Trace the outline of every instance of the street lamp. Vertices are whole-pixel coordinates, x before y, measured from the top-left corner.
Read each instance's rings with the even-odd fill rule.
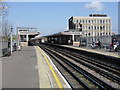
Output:
[[[11,55],[12,53],[13,48],[12,39],[12,31],[13,29],[11,25],[10,29],[11,33],[10,41],[11,39]]]

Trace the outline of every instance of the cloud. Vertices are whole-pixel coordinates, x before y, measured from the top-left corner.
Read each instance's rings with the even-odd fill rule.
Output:
[[[99,12],[103,10],[104,9],[104,5],[102,3],[98,2],[93,2],[85,4],[85,6],[84,7],[88,9],[94,10],[95,12]]]

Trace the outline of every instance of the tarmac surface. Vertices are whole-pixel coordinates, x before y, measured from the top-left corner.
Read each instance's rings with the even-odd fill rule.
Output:
[[[2,61],[2,88],[26,88],[30,89],[35,88],[38,90],[38,88],[70,88],[69,84],[66,81],[62,75],[56,67],[52,62],[52,60],[46,55],[44,51],[37,46],[30,46],[26,47],[23,47],[21,51],[17,51],[13,52],[11,56],[7,57],[3,57],[1,61]]]
[[[37,63],[35,50],[33,46],[29,46],[31,47],[23,47],[23,50],[21,51],[17,51],[13,52],[11,56],[7,57],[3,57],[2,60],[2,88],[39,88],[39,81],[38,76]]]
[[[0,75],[0,78],[2,78],[2,88],[66,88],[70,87],[63,77],[62,77],[57,69],[49,58],[38,46],[27,46],[29,47],[24,47],[23,46],[22,51],[17,51],[13,52],[11,56],[7,57],[2,57],[2,60],[0,60],[0,73],[2,72],[2,76]],[[86,50],[87,51],[92,52],[109,55],[116,57],[118,57],[119,52],[109,52],[109,49],[92,49],[89,47],[77,47],[66,45],[62,45],[64,46],[78,49],[82,50]],[[2,67],[2,70],[1,69]]]

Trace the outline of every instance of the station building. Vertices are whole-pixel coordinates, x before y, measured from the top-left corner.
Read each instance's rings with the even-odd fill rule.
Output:
[[[59,44],[63,44],[67,45],[70,44],[74,46],[76,46],[77,44],[77,46],[81,44],[82,46],[82,43],[86,43],[86,45],[91,45],[93,41],[94,42],[100,41],[103,44],[110,44],[112,40],[112,22],[110,17],[107,17],[107,15],[99,14],[91,14],[88,16],[74,16],[70,17],[69,21],[68,19],[69,26],[69,30],[62,32],[56,33],[51,35],[45,36],[47,38],[47,42],[50,43]]]
[[[75,36],[79,36],[80,34],[80,32],[70,30],[69,32],[69,30],[67,31],[61,32],[50,35],[46,36],[47,38],[47,42],[50,43],[55,44],[68,45],[68,44],[71,45],[77,46],[76,45],[78,46],[80,43],[81,42],[76,42],[78,38],[79,40],[80,38],[81,37],[76,38]]]
[[[39,33],[37,28],[29,27],[17,27],[18,34],[18,38],[19,42],[22,46],[27,46],[32,43],[29,42],[29,41],[36,36],[40,34],[40,31]]]
[[[88,44],[94,42],[101,41],[101,42],[106,44],[111,42],[112,26],[112,22],[110,17],[107,17],[107,15],[101,14],[91,14],[88,16],[72,16],[69,20],[69,30],[73,29],[71,30],[82,32],[79,34],[81,34],[80,36],[83,42],[84,41],[88,43]],[[79,37],[78,35],[77,37]],[[79,41],[78,39],[77,41]]]

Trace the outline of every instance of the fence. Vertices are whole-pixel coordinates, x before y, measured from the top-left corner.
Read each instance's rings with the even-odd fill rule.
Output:
[[[4,48],[5,50],[7,48],[8,50],[8,41],[3,40],[1,35],[0,37],[0,57],[3,56],[3,52],[2,54]]]

